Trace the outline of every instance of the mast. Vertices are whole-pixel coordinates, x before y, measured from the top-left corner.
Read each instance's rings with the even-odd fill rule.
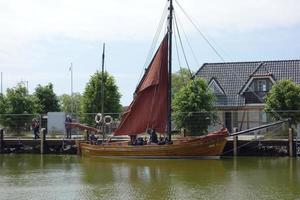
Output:
[[[103,43],[103,47],[102,58],[102,72],[101,70],[102,75],[101,82],[102,80],[101,87],[101,113],[103,117],[104,113],[104,67],[105,51],[105,43]]]
[[[73,94],[73,65],[71,61],[71,64],[69,70],[71,74],[71,115],[74,116],[74,109]]]
[[[171,119],[172,121],[171,112],[171,104],[172,102],[171,97],[172,75],[172,29],[173,11],[173,0],[169,0],[169,7],[168,28],[168,68],[168,110],[167,131],[169,141],[171,141]]]
[[[3,73],[1,71],[1,93],[3,96]]]
[[[104,128],[105,130],[104,123],[104,68],[105,52],[105,43],[103,43],[102,61],[101,80],[101,108],[102,122],[102,126],[99,128],[102,128],[103,140],[104,142],[105,136],[105,132]]]

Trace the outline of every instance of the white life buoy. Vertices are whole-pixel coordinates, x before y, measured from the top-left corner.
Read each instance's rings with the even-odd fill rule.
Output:
[[[103,120],[106,125],[108,125],[112,123],[113,119],[110,115],[106,115],[108,116],[105,116]]]
[[[98,125],[102,120],[102,114],[101,113],[97,113],[95,117],[95,121]]]

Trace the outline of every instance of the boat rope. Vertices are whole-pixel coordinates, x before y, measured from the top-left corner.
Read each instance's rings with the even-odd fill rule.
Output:
[[[164,23],[166,23],[166,18],[168,10],[168,4],[167,1],[164,7],[163,12],[158,25],[154,36],[152,40],[152,42],[146,58],[144,65],[144,70],[146,69],[148,65],[152,58],[153,54],[155,50],[155,48],[158,42],[159,37],[161,34]],[[144,72],[143,70],[142,75]]]
[[[195,28],[204,40],[210,47],[219,58],[224,62],[225,60],[223,57],[212,44],[205,35],[194,22],[191,18],[183,8],[180,3],[176,0],[175,1],[176,3],[179,7],[183,13],[187,18],[190,22]]]
[[[187,58],[183,45],[180,33],[178,27],[177,21],[175,16],[174,15],[175,26],[179,41],[183,55],[185,62],[189,71],[191,78],[192,76],[192,72],[191,72],[189,64]]]
[[[183,82],[185,82],[185,78],[183,73],[181,73],[183,69],[182,64],[181,66],[181,61],[179,52],[178,41],[177,36],[178,38],[177,33],[176,31],[174,32],[175,46],[177,57],[178,62],[180,70],[179,68],[179,74]],[[176,15],[174,13],[174,19]]]
[[[166,1],[164,8],[159,22],[154,36],[152,40],[152,42],[149,50],[145,61],[142,69],[139,75],[139,78],[137,79],[141,80],[149,64],[150,63],[155,50],[155,48],[158,42],[159,37],[161,34],[163,25],[166,23],[166,20],[168,12],[168,4]],[[138,81],[138,85],[137,83],[136,88],[138,87],[139,83]]]
[[[178,62],[180,70],[181,70],[182,67],[179,53],[178,45],[177,36],[177,32],[176,31],[174,32],[175,46],[177,57]]]
[[[200,34],[202,37],[207,43],[219,58],[224,62],[225,62],[225,59],[223,57],[212,44],[206,36],[200,29],[192,19],[183,8],[179,2],[177,1],[179,0],[175,0],[176,3],[186,17],[195,28]],[[283,118],[279,115],[278,111],[272,110],[271,112],[279,118],[277,119],[283,120]],[[262,98],[255,93],[256,92],[251,90],[250,92],[257,98],[263,102],[263,98]],[[233,71],[233,73],[236,77],[237,79],[241,80],[241,77],[237,75],[236,71]],[[175,21],[177,25],[177,20],[181,27],[182,27],[179,20],[176,19],[176,15],[175,17]],[[262,63],[257,67],[259,67],[264,63]],[[218,49],[222,50],[223,52],[225,51],[220,48]],[[186,35],[184,31],[185,37]],[[182,30],[184,30],[183,27]],[[199,63],[198,66],[200,66]],[[216,44],[215,41],[214,43]],[[197,58],[196,61],[197,63]],[[193,54],[193,51],[192,52]]]
[[[221,55],[217,50],[207,38],[205,35],[198,27],[194,22],[192,19],[183,8],[177,0],[175,0],[175,1],[184,14],[191,23],[200,34],[203,38],[209,45],[214,51],[221,59],[223,61],[225,61]],[[257,98],[263,100],[253,91],[251,91]],[[233,73],[235,74],[238,79],[242,79],[236,74],[235,70]],[[178,20],[175,22],[181,23]],[[198,66],[200,66],[199,63]],[[280,119],[282,119],[281,117]]]
[[[188,46],[197,65],[197,66],[201,66],[200,65],[197,58],[195,53],[190,43],[186,33],[184,30],[183,26],[179,19],[178,17],[177,19],[176,12],[174,18],[175,18],[176,26],[179,26],[177,25],[178,23],[182,31]]]

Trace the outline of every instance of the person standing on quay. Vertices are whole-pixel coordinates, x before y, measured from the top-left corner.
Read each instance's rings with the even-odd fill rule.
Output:
[[[35,118],[33,118],[32,123],[32,128],[34,136],[34,140],[35,139],[41,138],[39,136],[39,121]]]
[[[68,138],[71,139],[71,128],[69,124],[70,122],[71,124],[72,120],[70,116],[71,115],[67,115],[65,121],[65,125],[67,136],[67,140]]]

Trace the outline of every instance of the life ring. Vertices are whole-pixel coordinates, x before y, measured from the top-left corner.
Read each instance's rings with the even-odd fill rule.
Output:
[[[95,121],[98,125],[102,120],[102,114],[101,113],[97,113],[95,117]]]
[[[108,116],[105,116],[103,120],[106,125],[108,125],[112,123],[113,119],[110,115],[106,115]]]

